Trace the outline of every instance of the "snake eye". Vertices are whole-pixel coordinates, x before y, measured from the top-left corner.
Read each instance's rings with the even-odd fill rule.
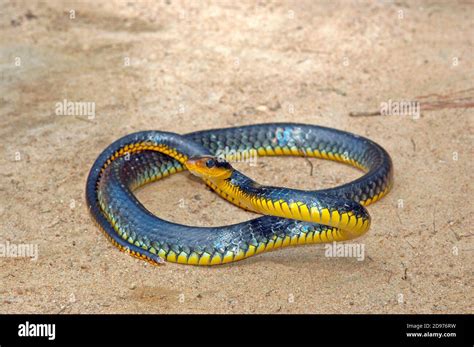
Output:
[[[208,159],[206,162],[206,166],[209,168],[211,168],[215,166],[215,164],[216,164],[214,159]]]

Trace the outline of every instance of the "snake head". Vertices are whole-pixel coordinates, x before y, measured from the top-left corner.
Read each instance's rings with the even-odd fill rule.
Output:
[[[201,178],[213,180],[217,179],[222,180],[229,178],[234,170],[228,162],[223,159],[217,157],[209,156],[202,156],[198,157],[193,157],[187,160],[185,163],[186,168],[193,174]]]

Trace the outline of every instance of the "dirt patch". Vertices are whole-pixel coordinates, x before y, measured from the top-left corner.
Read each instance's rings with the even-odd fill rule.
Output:
[[[176,2],[79,2],[43,1],[39,3],[7,2],[0,13],[0,138],[0,242],[38,245],[38,261],[22,258],[1,258],[0,311],[8,313],[143,312],[152,313],[201,312],[340,313],[418,313],[473,312],[472,270],[473,266],[472,201],[473,32],[472,5],[466,2],[406,2],[367,4],[325,1],[222,3]],[[395,168],[395,187],[387,197],[368,208],[373,218],[372,230],[359,241],[365,244],[366,259],[324,257],[323,246],[296,247],[258,256],[235,264],[208,269],[170,264],[157,268],[119,252],[101,234],[89,216],[84,200],[85,179],[96,156],[112,141],[132,131],[155,129],[185,133],[201,129],[279,121],[293,121],[334,127],[366,136],[381,144],[392,156]],[[198,225],[222,225],[248,219],[253,216],[223,201],[184,172],[141,189],[137,195],[152,212],[173,221]],[[358,172],[342,165],[313,160],[313,172],[305,159],[263,158],[254,167],[242,163],[236,167],[262,183],[309,189],[336,186],[359,176]],[[420,115],[379,115],[381,102],[420,101]],[[94,103],[94,115],[56,115],[55,105],[64,100]],[[179,208],[182,200],[188,209]]]

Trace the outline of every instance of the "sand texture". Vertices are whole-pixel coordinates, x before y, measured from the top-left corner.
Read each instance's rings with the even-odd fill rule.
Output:
[[[474,97],[473,76],[474,5],[468,1],[377,2],[325,1],[246,1],[242,3],[191,1],[97,1],[4,1],[0,11],[0,243],[37,245],[38,260],[13,256],[0,258],[0,313],[462,313],[473,312],[473,185],[472,146]],[[279,121],[301,122],[338,128],[371,138],[383,146],[393,158],[396,184],[388,196],[368,208],[373,220],[370,232],[356,242],[366,246],[363,262],[352,257],[328,258],[322,245],[295,247],[260,255],[238,263],[215,267],[196,267],[170,264],[158,268],[117,251],[96,227],[85,205],[84,191],[87,174],[98,154],[115,139],[135,131],[153,129],[187,133],[195,130]],[[186,172],[143,187],[136,194],[150,211],[170,221],[194,225],[226,225],[255,217],[227,203]],[[361,175],[356,169],[323,160],[296,158],[260,158],[254,166],[241,162],[234,166],[260,183],[304,189],[318,189],[347,183]],[[382,103],[416,101],[421,105],[421,113],[379,115]],[[91,103],[95,108],[94,116],[58,114],[57,104],[66,101]]]

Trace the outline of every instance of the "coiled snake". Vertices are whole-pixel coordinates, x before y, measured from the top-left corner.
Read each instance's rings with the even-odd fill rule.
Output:
[[[391,158],[383,148],[370,140],[347,132],[313,125],[286,123],[272,123],[193,132],[185,135],[156,131],[144,131],[131,134],[121,138],[110,145],[101,153],[90,170],[86,188],[86,200],[92,216],[114,245],[134,256],[156,264],[165,261],[196,265],[212,265],[233,262],[267,251],[293,245],[349,240],[364,234],[370,227],[370,217],[365,207],[381,198],[390,190],[393,180],[393,170]],[[241,207],[265,215],[255,219],[232,225],[217,227],[198,227],[181,225],[163,220],[149,212],[133,195],[133,190],[142,185],[187,169],[201,178],[215,191],[224,198]],[[267,156],[284,155],[315,157],[338,161],[354,166],[365,171],[365,175],[355,181],[333,188],[315,191],[307,191],[266,186],[261,185],[234,169],[228,162],[249,155]]]

